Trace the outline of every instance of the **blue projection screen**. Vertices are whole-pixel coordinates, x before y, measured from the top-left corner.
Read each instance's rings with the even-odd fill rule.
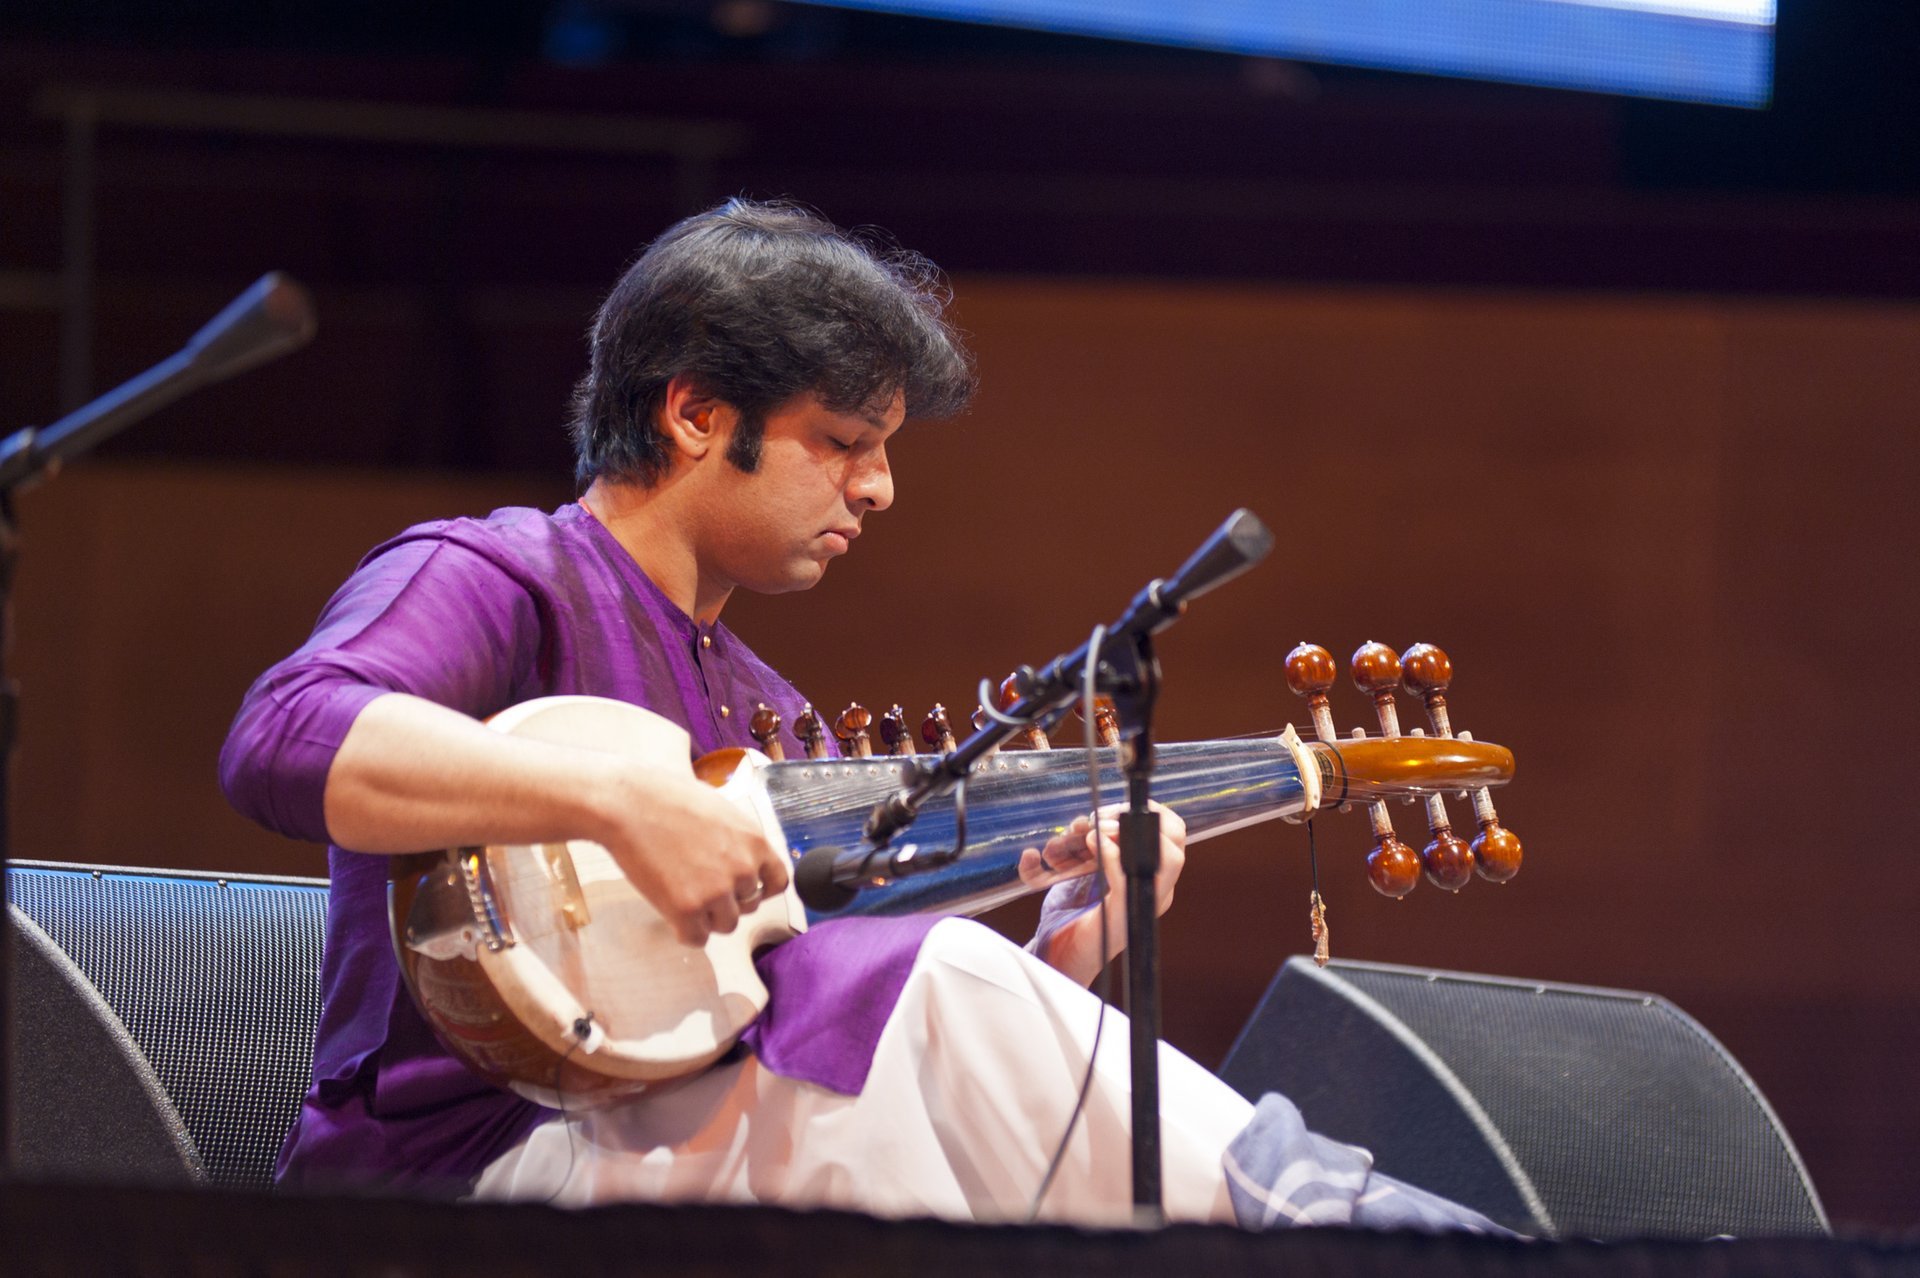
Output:
[[[881,11],[1285,58],[1754,107],[1765,105],[1770,95],[1775,0],[808,0],[843,8]]]

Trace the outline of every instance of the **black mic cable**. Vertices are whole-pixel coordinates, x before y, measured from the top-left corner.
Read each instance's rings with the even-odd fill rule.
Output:
[[[1094,838],[1094,873],[1100,877],[1094,904],[1100,919],[1099,953],[1102,958],[1092,991],[1100,1004],[1088,1059],[1072,1113],[1034,1198],[1027,1220],[1036,1221],[1045,1197],[1055,1179],[1089,1098],[1110,995],[1109,923],[1105,907],[1109,888],[1101,849],[1099,760],[1096,731],[1096,680],[1102,647],[1108,634],[1104,624],[1096,626],[1090,636],[1082,686],[1082,709],[1085,729],[1084,742],[1088,767],[1091,832]]]

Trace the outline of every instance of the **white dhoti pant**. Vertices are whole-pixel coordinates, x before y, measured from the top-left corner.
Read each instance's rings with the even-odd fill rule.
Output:
[[[490,1165],[476,1182],[475,1197],[583,1205],[620,1200],[746,1202],[981,1220],[1025,1219],[1069,1121],[1093,1045],[1101,1004],[1090,992],[978,924],[953,918],[929,931],[878,1043],[865,1087],[854,1097],[776,1075],[751,1056],[606,1108],[554,1118]],[[1160,1051],[1164,1203],[1169,1220],[1233,1221],[1221,1154],[1252,1117],[1249,1103],[1192,1060],[1162,1043]],[[1127,1019],[1108,1009],[1087,1103],[1039,1217],[1090,1224],[1121,1224],[1131,1219],[1130,1075]]]

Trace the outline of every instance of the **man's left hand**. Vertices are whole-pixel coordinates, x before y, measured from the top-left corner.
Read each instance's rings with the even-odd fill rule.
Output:
[[[1123,950],[1126,941],[1125,882],[1118,842],[1117,820],[1121,807],[1102,808],[1098,836],[1089,817],[1079,817],[1040,849],[1030,848],[1021,853],[1021,878],[1036,885],[1090,875],[1097,855],[1108,887],[1097,908],[1091,905],[1056,929],[1042,944],[1042,957],[1051,965],[1083,985],[1090,983],[1104,965]],[[1171,905],[1185,858],[1186,826],[1181,816],[1158,803],[1151,805],[1161,818],[1160,863],[1155,882],[1156,914],[1164,914]],[[1102,914],[1106,919],[1106,954],[1101,953]]]

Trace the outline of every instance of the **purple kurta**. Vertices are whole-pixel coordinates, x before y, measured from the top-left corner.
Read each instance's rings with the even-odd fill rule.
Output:
[[[576,694],[616,698],[646,707],[688,728],[695,753],[753,743],[746,728],[756,702],[766,702],[791,726],[804,703],[796,691],[722,626],[695,623],[664,596],[611,534],[582,507],[570,504],[551,514],[524,508],[416,527],[373,551],[327,606],[307,644],[254,683],[220,757],[223,786],[239,811],[293,838],[327,841],[322,802],[328,768],[353,719],[368,702],[389,690],[410,693],[480,718],[536,696]],[[331,890],[312,1086],[279,1161],[283,1183],[431,1185],[468,1181],[551,1112],[479,1081],[440,1046],[406,993],[387,935],[387,858],[330,847]],[[876,1040],[930,919],[833,923],[772,952],[760,965],[775,999],[749,1043],[776,1071],[849,1093],[861,1088]]]

